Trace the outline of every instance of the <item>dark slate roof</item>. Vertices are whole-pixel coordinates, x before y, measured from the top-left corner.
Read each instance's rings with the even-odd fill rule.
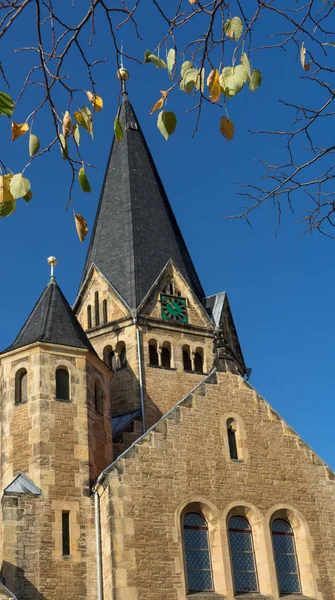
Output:
[[[113,141],[95,222],[81,281],[81,286],[93,262],[125,300],[132,309],[138,307],[168,261],[172,259],[199,299],[205,295],[150,152],[131,104],[124,93],[120,116],[125,137],[119,142]]]
[[[60,345],[64,345],[79,348],[86,348],[95,354],[95,352],[91,344],[61,290],[53,277],[52,278],[37,302],[33,310],[12,345],[3,352],[8,352],[21,347],[37,342],[45,342]]]

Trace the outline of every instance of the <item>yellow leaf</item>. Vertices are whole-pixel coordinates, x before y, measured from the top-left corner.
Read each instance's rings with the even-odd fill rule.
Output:
[[[83,242],[88,232],[88,229],[87,224],[84,218],[79,214],[74,214],[77,233],[81,243],[82,242]]]
[[[198,0],[189,0],[189,3],[192,5],[194,5],[198,3]]]
[[[219,72],[217,69],[213,69],[210,73],[207,79],[207,84],[209,88],[210,94],[210,99],[213,103],[219,101],[220,97],[220,91]]]
[[[306,72],[309,71],[310,67],[310,64],[305,62],[306,56],[306,47],[304,46],[304,42],[302,42],[302,44],[300,52],[300,56],[301,64],[303,68]]]
[[[150,114],[152,114],[157,110],[161,108],[162,108],[164,101],[164,97],[161,97],[151,109],[150,112]]]
[[[71,131],[72,122],[70,114],[68,111],[66,111],[63,118],[62,127],[62,133],[65,139],[66,138],[69,136],[69,135]]]
[[[0,176],[0,204],[6,202],[11,201],[15,200],[14,199],[10,191],[10,182],[13,176],[10,174],[6,174],[8,175]]]
[[[168,91],[162,91],[161,89],[160,93],[161,93],[164,100],[168,97]]]
[[[103,102],[102,98],[98,95],[97,94],[93,94],[89,91],[86,92],[89,100],[97,112],[100,112],[103,107]]]
[[[232,122],[225,116],[220,119],[220,131],[227,141],[229,141],[233,138],[234,134],[234,126]]]
[[[29,126],[27,122],[20,124],[16,123],[12,120],[12,141],[14,141],[19,137],[24,134],[29,130]]]

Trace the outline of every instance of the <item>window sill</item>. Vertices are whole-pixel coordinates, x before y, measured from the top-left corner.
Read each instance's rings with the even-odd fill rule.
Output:
[[[16,407],[27,404],[28,402],[28,400],[24,400],[26,401],[16,402],[14,403],[14,407]]]
[[[70,404],[71,402],[71,400],[69,399],[65,399],[57,398],[56,396],[55,400],[58,402],[66,403]]]
[[[185,597],[189,600],[224,600],[226,597],[221,594],[218,593],[213,591],[209,591],[207,592],[197,592],[191,593],[189,592]]]

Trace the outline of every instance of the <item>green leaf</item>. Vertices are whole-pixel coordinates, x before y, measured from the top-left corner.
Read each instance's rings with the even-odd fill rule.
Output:
[[[174,132],[177,124],[176,116],[174,112],[169,112],[161,111],[158,115],[157,126],[159,130],[166,140],[168,140],[169,136]]]
[[[246,68],[248,75],[249,80],[251,77],[251,69],[249,60],[247,55],[244,51],[241,56],[241,64]]]
[[[12,115],[14,108],[14,102],[10,96],[4,92],[0,92],[0,114],[3,114],[9,117]]]
[[[74,113],[74,117],[78,124],[91,134],[92,138],[93,138],[92,114],[90,110],[87,106],[83,106],[80,110]]]
[[[167,65],[168,73],[171,79],[173,78],[173,70],[176,60],[176,56],[175,49],[173,48],[171,48],[168,53],[167,56]]]
[[[156,56],[157,55],[152,54],[147,50],[145,53],[144,58],[144,62],[147,63],[151,63],[155,65],[157,69],[158,68],[167,68],[165,61]]]
[[[243,65],[239,65],[236,67],[225,67],[222,72],[219,78],[220,83],[222,91],[226,96],[231,97],[235,96],[236,94],[240,92],[248,78],[248,73],[246,67]]]
[[[59,132],[60,148],[62,154],[63,160],[66,160],[68,157],[68,147],[67,142],[63,134]]]
[[[249,87],[252,92],[256,92],[255,91],[261,84],[262,80],[262,76],[259,70],[253,70],[251,76],[249,83]]]
[[[181,69],[181,77],[184,78],[186,71],[192,68],[192,63],[190,61],[186,61],[182,64]]]
[[[119,115],[118,113],[114,121],[114,129],[115,139],[116,137],[117,141],[121,141],[123,138],[124,134],[123,130],[122,125],[119,119]]]
[[[229,38],[234,39],[238,41],[242,34],[243,30],[243,24],[240,18],[236,16],[231,19],[232,20],[227,20],[225,24],[224,25],[224,30],[226,34]]]
[[[80,142],[80,130],[78,124],[73,124],[72,129],[72,133],[76,144],[79,148]]]
[[[30,181],[26,178],[20,173],[15,175],[11,178],[10,185],[10,191],[14,199],[17,199],[25,196],[30,190]]]
[[[181,89],[186,92],[184,93],[190,94],[198,79],[199,73],[197,69],[195,68],[190,68],[185,71],[185,73],[182,82],[183,86]]]
[[[204,92],[205,82],[205,70],[203,67],[202,69],[198,71],[198,75],[195,82],[196,87],[199,91],[201,89],[202,92]]]
[[[30,190],[27,194],[26,193],[24,197],[23,195],[23,198],[26,202],[27,204],[32,198],[33,194]]]
[[[35,134],[30,134],[29,139],[29,153],[30,157],[34,156],[39,150],[40,146],[40,142],[37,136],[33,135]]]
[[[91,192],[92,190],[88,179],[84,169],[82,166],[79,171],[78,176],[79,183],[83,192]]]
[[[0,203],[0,218],[3,218],[8,216],[14,212],[15,212],[16,202],[14,199],[13,200],[7,201],[3,203]]]

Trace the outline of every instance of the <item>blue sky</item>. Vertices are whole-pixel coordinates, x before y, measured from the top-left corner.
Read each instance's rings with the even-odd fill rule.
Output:
[[[335,413],[332,388],[334,321],[334,242],[320,235],[300,236],[303,230],[285,206],[279,235],[275,237],[276,213],[270,204],[260,209],[252,218],[253,230],[240,220],[223,220],[221,216],[238,212],[242,205],[236,182],[256,182],[262,171],[255,161],[258,156],[274,161],[282,159],[283,141],[249,134],[248,129],[279,128],[293,117],[278,102],[278,98],[297,98],[306,93],[305,83],[300,80],[301,67],[295,55],[275,52],[254,56],[254,66],[263,72],[263,84],[254,95],[245,90],[229,104],[229,114],[235,125],[235,138],[228,144],[220,135],[218,125],[222,110],[216,107],[205,106],[200,130],[193,139],[194,117],[183,113],[191,106],[189,99],[179,93],[169,99],[168,108],[177,112],[178,127],[167,143],[156,129],[156,115],[150,116],[149,110],[159,97],[159,90],[167,88],[167,75],[150,65],[126,64],[131,73],[128,91],[206,292],[227,291],[247,365],[252,367],[251,383],[322,458],[335,467],[333,424]],[[69,173],[56,148],[53,153],[36,161],[29,171],[34,197],[27,207],[19,200],[16,213],[0,222],[0,234],[3,319],[0,344],[3,349],[12,342],[49,278],[48,256],[54,255],[58,258],[57,279],[70,303],[75,299],[89,239],[82,246],[78,241],[71,212],[65,212]],[[114,64],[112,59],[96,71],[97,90],[104,99],[104,110],[95,117],[95,141],[82,133],[85,157],[98,167],[89,171],[93,194],[84,194],[76,187],[74,202],[76,211],[84,215],[91,230],[112,137],[118,90]],[[2,148],[6,147],[6,161],[17,173],[28,160],[27,135],[10,144],[9,121],[1,116],[0,129]],[[19,89],[16,80],[22,77],[29,61],[22,54],[13,55],[8,44],[2,55],[13,85],[11,92],[15,99]],[[91,50],[100,56],[110,55],[108,32],[102,27]],[[34,132],[45,142],[52,134],[42,115],[36,122]],[[144,27],[146,43],[138,44],[141,53],[154,42],[155,21]],[[18,24],[16,33],[21,45],[29,44],[29,27]],[[16,120],[21,123],[27,117],[27,106],[23,103],[17,107]],[[89,89],[84,71],[78,68],[75,75],[85,89]],[[30,89],[28,102],[36,104],[38,92]],[[296,198],[297,208],[306,202],[302,194]],[[79,104],[86,104],[86,97],[82,94]],[[126,37],[124,45],[132,42]],[[60,111],[62,98],[58,96]]]

